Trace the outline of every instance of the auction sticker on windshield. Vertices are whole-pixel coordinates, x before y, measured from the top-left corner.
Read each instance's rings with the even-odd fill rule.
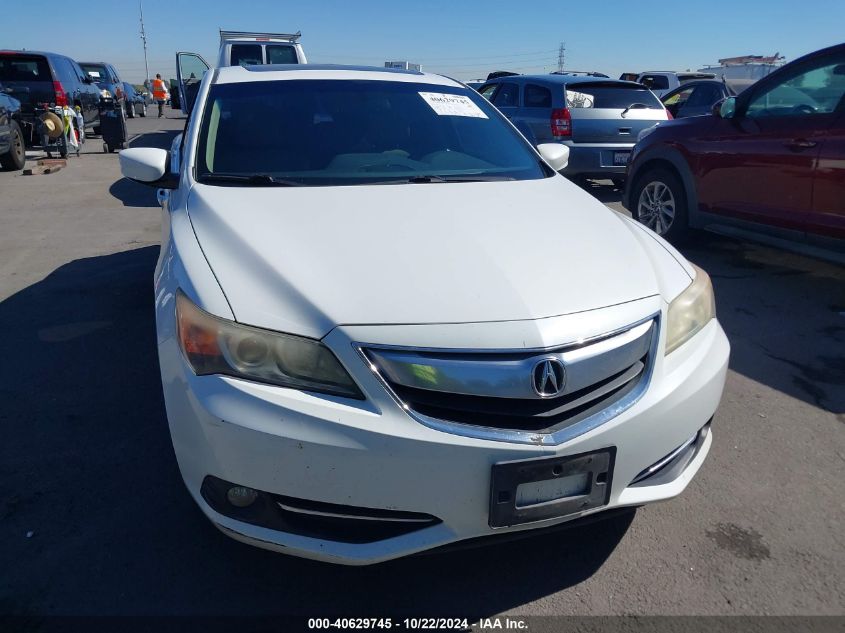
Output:
[[[468,96],[441,93],[419,92],[418,94],[422,97],[437,114],[443,116],[458,116],[482,118],[489,118]]]

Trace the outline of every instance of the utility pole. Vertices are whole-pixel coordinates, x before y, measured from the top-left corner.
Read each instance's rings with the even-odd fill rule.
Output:
[[[143,17],[142,0],[139,0],[140,24],[140,36],[143,43],[145,67],[145,79],[144,84],[145,88],[149,89],[149,72],[147,58],[147,42],[144,25]]]
[[[557,71],[562,73],[564,69],[565,53],[565,42],[561,42],[559,47],[558,56],[558,66]]]

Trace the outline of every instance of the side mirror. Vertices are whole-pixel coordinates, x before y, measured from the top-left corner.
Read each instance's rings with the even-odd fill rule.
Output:
[[[542,158],[557,172],[566,168],[568,164],[569,154],[569,148],[565,145],[557,143],[545,143],[537,146],[537,149]]]
[[[712,110],[713,115],[725,119],[731,119],[735,117],[736,111],[736,97],[728,97],[715,103]]]
[[[147,185],[164,189],[174,189],[178,187],[179,176],[170,172],[169,167],[169,152],[165,150],[156,148],[130,148],[120,152],[119,159],[122,175],[127,178]]]
[[[94,83],[94,81],[92,77],[88,75],[87,75],[83,77],[83,81],[85,84],[89,84],[89,85]]]

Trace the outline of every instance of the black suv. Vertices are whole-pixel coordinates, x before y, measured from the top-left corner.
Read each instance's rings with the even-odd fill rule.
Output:
[[[98,106],[100,98],[100,90],[83,72],[77,62],[63,55],[45,52],[0,50],[0,81],[6,93],[21,103],[20,121],[26,144],[31,146],[40,142],[35,126],[39,104],[80,106],[86,127],[99,126]]]
[[[25,152],[23,134],[20,122],[20,102],[6,94],[2,85],[0,85],[0,167],[7,170],[18,170],[23,168],[25,161]]]

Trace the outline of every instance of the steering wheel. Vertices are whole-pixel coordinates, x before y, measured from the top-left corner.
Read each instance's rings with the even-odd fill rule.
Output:
[[[811,105],[807,104],[799,104],[793,107],[793,112],[800,114],[814,114],[818,112],[817,108]]]

